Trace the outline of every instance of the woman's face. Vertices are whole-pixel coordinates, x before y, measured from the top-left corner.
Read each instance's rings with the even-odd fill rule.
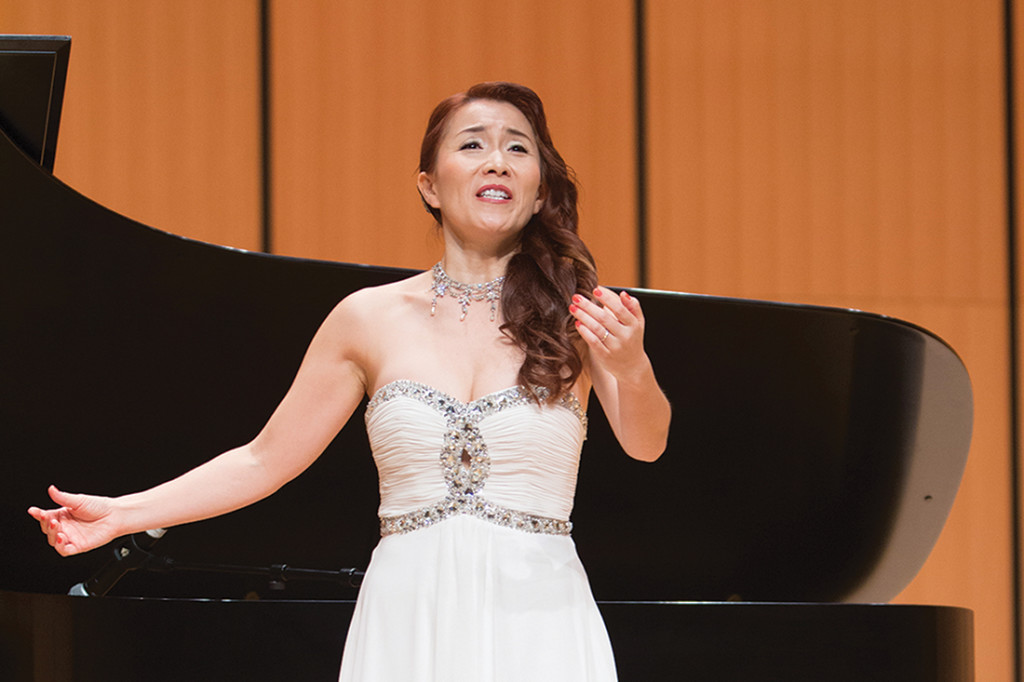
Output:
[[[452,113],[438,148],[434,169],[430,173],[420,172],[418,186],[426,202],[441,212],[443,227],[459,239],[466,241],[514,238],[543,204],[539,150],[532,127],[520,110],[506,102],[491,100],[472,100]]]

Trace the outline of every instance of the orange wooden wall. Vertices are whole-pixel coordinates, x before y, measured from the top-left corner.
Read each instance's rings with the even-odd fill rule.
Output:
[[[971,374],[975,396],[975,434],[967,471],[948,525],[922,573],[897,601],[962,605],[975,611],[978,680],[1011,680],[1013,675],[1011,498],[1005,141],[1001,2],[851,1],[649,0],[649,36],[651,285],[660,288],[858,308],[910,320],[935,332],[958,350]]]
[[[249,0],[142,2],[103,0],[81,3],[52,0],[4,0],[0,5],[0,33],[60,34],[73,36],[67,88],[58,141],[55,174],[67,184],[108,207],[156,228],[208,241],[252,250],[260,247],[258,24],[257,5]]]
[[[964,605],[976,611],[977,679],[1001,682],[1013,677],[1010,400],[1002,0],[645,0],[648,283],[657,288],[862,308],[914,321],[944,337],[964,358],[975,386],[976,428],[968,470],[950,521],[929,563],[899,601]],[[637,263],[634,0],[521,1],[494,14],[467,0],[374,2],[270,2],[272,244],[276,253],[421,268],[430,266],[440,251],[413,187],[419,140],[430,107],[442,97],[479,80],[506,79],[529,83],[545,100],[556,142],[582,181],[582,227],[606,283],[632,285],[640,281]],[[56,166],[56,176],[101,203],[162,230],[252,250],[261,245],[260,62],[259,3],[254,0],[206,2],[6,0],[0,6],[0,33],[66,33],[75,36]]]
[[[502,7],[499,17],[470,0],[447,1],[441,11],[435,3],[403,0],[384,3],[328,2],[281,3],[272,4],[273,109],[274,247],[279,253],[421,268],[432,266],[440,253],[431,218],[421,207],[414,185],[420,141],[432,106],[446,96],[483,80],[511,80],[529,84],[543,97],[561,153],[575,169],[584,187],[582,209],[584,235],[593,250],[605,281],[625,284],[636,280],[634,228],[635,219],[631,3],[626,0],[562,3],[525,0]]]

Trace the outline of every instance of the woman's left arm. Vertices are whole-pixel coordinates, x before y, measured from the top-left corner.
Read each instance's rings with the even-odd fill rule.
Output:
[[[600,286],[594,290],[595,302],[575,295],[569,312],[576,318],[576,326],[589,349],[586,366],[596,394],[619,442],[628,455],[638,460],[655,461],[665,449],[671,414],[669,402],[658,385],[649,359],[643,347],[644,319],[640,303],[627,293],[616,294],[607,288]]]

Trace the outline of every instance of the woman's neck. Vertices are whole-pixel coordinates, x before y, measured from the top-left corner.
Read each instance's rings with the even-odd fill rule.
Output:
[[[516,250],[503,250],[495,252],[489,252],[467,248],[450,240],[446,240],[446,248],[441,260],[441,265],[449,277],[459,282],[473,284],[488,282],[504,275],[509,261],[514,254]]]

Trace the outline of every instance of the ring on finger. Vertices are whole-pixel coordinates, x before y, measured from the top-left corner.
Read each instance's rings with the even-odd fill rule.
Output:
[[[609,335],[610,335],[610,331],[606,327],[604,334],[601,338],[602,342],[606,341]]]

